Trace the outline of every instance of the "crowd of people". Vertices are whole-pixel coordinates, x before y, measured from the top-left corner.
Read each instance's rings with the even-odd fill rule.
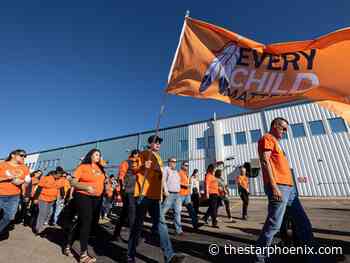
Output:
[[[23,150],[12,151],[6,160],[0,163],[0,231],[2,238],[9,235],[9,231],[13,228],[13,222],[16,216],[25,225],[32,227],[34,234],[40,237],[45,236],[45,226],[49,223],[60,226],[65,235],[64,255],[73,257],[72,244],[77,236],[80,242],[79,263],[94,263],[97,259],[88,253],[88,243],[90,235],[98,230],[99,219],[108,217],[115,226],[112,240],[117,240],[121,238],[122,227],[127,226],[129,230],[127,259],[130,263],[135,262],[136,250],[141,236],[146,213],[150,215],[152,226],[152,236],[159,236],[160,246],[163,252],[165,262],[183,262],[186,256],[180,253],[175,253],[169,236],[167,222],[169,209],[173,210],[173,217],[176,235],[183,235],[181,215],[182,207],[186,207],[193,229],[196,230],[204,224],[209,224],[209,218],[214,229],[219,227],[217,216],[219,207],[224,205],[229,222],[233,222],[231,214],[228,186],[223,177],[223,170],[211,163],[207,168],[204,181],[204,195],[201,194],[199,173],[196,168],[189,176],[189,161],[181,161],[181,168],[177,169],[178,160],[174,157],[169,157],[166,166],[160,156],[160,149],[163,139],[156,135],[148,137],[148,149],[143,151],[133,150],[128,158],[119,165],[118,175],[107,176],[99,149],[91,149],[71,175],[60,166],[46,174],[39,170],[31,172],[24,163],[27,153]],[[272,121],[270,131],[263,136],[258,143],[258,151],[268,203],[267,217],[256,246],[266,247],[270,246],[273,238],[280,229],[286,210],[295,223],[295,233],[300,243],[311,244],[313,240],[311,224],[296,194],[288,161],[278,141],[282,138],[288,127],[288,121],[282,118],[277,118]],[[242,220],[248,219],[249,190],[248,170],[242,165],[239,169],[240,174],[236,178],[237,189],[242,200]],[[208,202],[208,209],[199,220],[200,204],[204,199]],[[261,254],[256,256],[256,262],[265,262],[267,254]]]

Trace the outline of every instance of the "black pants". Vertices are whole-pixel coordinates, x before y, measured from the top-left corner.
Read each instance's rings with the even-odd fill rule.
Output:
[[[218,206],[223,204],[225,207],[226,212],[227,216],[230,219],[231,218],[230,203],[229,199],[225,196],[220,196],[218,199],[218,204],[217,209],[220,207]]]
[[[217,194],[210,194],[209,197],[209,206],[204,218],[207,219],[210,215],[212,219],[212,225],[217,225],[217,210],[218,202],[219,198]]]
[[[247,216],[247,212],[249,201],[249,194],[245,189],[241,189],[243,190],[240,190],[240,197],[243,203],[242,211],[242,215],[243,217]]]
[[[88,241],[92,227],[96,227],[96,217],[98,220],[101,206],[101,197],[90,196],[82,194],[76,192],[74,195],[75,202],[79,220],[79,227],[81,252],[87,251],[88,245]]]
[[[116,223],[115,231],[114,232],[114,236],[120,236],[121,231],[122,227],[125,223],[126,219],[128,219],[128,225],[130,230],[135,221],[136,213],[136,199],[132,193],[124,193],[123,198],[123,209],[121,214],[120,221]]]
[[[193,193],[191,196],[191,200],[195,211],[198,216],[199,213],[199,208],[200,202],[200,198],[198,193]]]

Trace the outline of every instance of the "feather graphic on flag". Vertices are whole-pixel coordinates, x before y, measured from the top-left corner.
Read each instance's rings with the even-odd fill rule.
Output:
[[[219,90],[220,94],[225,95],[229,95],[229,88],[230,80],[231,76],[239,58],[240,54],[239,47],[231,43],[220,52],[214,59],[209,66],[206,72],[200,86],[200,91],[201,93],[207,90],[212,83],[217,79],[219,80]]]

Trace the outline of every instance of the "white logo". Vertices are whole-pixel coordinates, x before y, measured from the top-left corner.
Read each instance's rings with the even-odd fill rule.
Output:
[[[211,84],[217,79],[219,79],[219,90],[220,94],[228,96],[230,91],[229,89],[230,79],[240,56],[240,48],[232,43],[223,49],[223,50],[212,62],[207,70],[201,83],[199,91],[202,92],[206,91]]]

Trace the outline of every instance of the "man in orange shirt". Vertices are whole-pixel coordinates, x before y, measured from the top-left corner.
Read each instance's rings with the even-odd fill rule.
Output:
[[[297,235],[303,244],[311,246],[313,242],[312,226],[301,204],[297,195],[288,161],[279,143],[279,141],[287,131],[289,125],[288,121],[282,118],[276,118],[271,122],[270,132],[264,135],[258,142],[258,151],[263,173],[263,178],[265,189],[268,199],[268,214],[261,234],[257,241],[257,246],[261,248],[270,246],[275,235],[279,230],[287,207],[289,205],[289,210],[292,217],[296,224]],[[265,262],[266,257],[266,253],[257,254],[256,262]]]
[[[185,257],[184,255],[174,253],[171,242],[169,237],[168,230],[166,223],[161,217],[161,203],[163,192],[163,162],[159,154],[160,146],[163,140],[159,136],[153,135],[148,138],[149,149],[140,153],[141,162],[141,166],[138,173],[136,186],[135,189],[135,195],[137,198],[136,217],[135,222],[131,229],[128,244],[128,263],[135,263],[136,250],[144,219],[146,212],[149,211],[153,214],[151,216],[154,220],[153,224],[159,227],[158,229],[160,241],[160,245],[163,252],[166,263],[179,263],[184,261]]]
[[[21,185],[25,182],[25,178],[29,176],[29,171],[28,167],[24,163],[24,159],[26,158],[26,154],[24,150],[19,149],[10,153],[8,157],[5,161],[0,163],[0,208],[3,212],[3,216],[0,220],[0,233],[5,236],[1,237],[5,239],[8,235],[8,232],[4,230],[15,217],[20,199]]]
[[[191,202],[190,189],[190,182],[188,172],[189,163],[187,161],[183,161],[182,164],[181,168],[179,172],[180,180],[180,192],[181,204],[186,206],[188,212],[191,219],[192,225],[195,230],[198,229],[198,222],[197,215],[195,211]]]

